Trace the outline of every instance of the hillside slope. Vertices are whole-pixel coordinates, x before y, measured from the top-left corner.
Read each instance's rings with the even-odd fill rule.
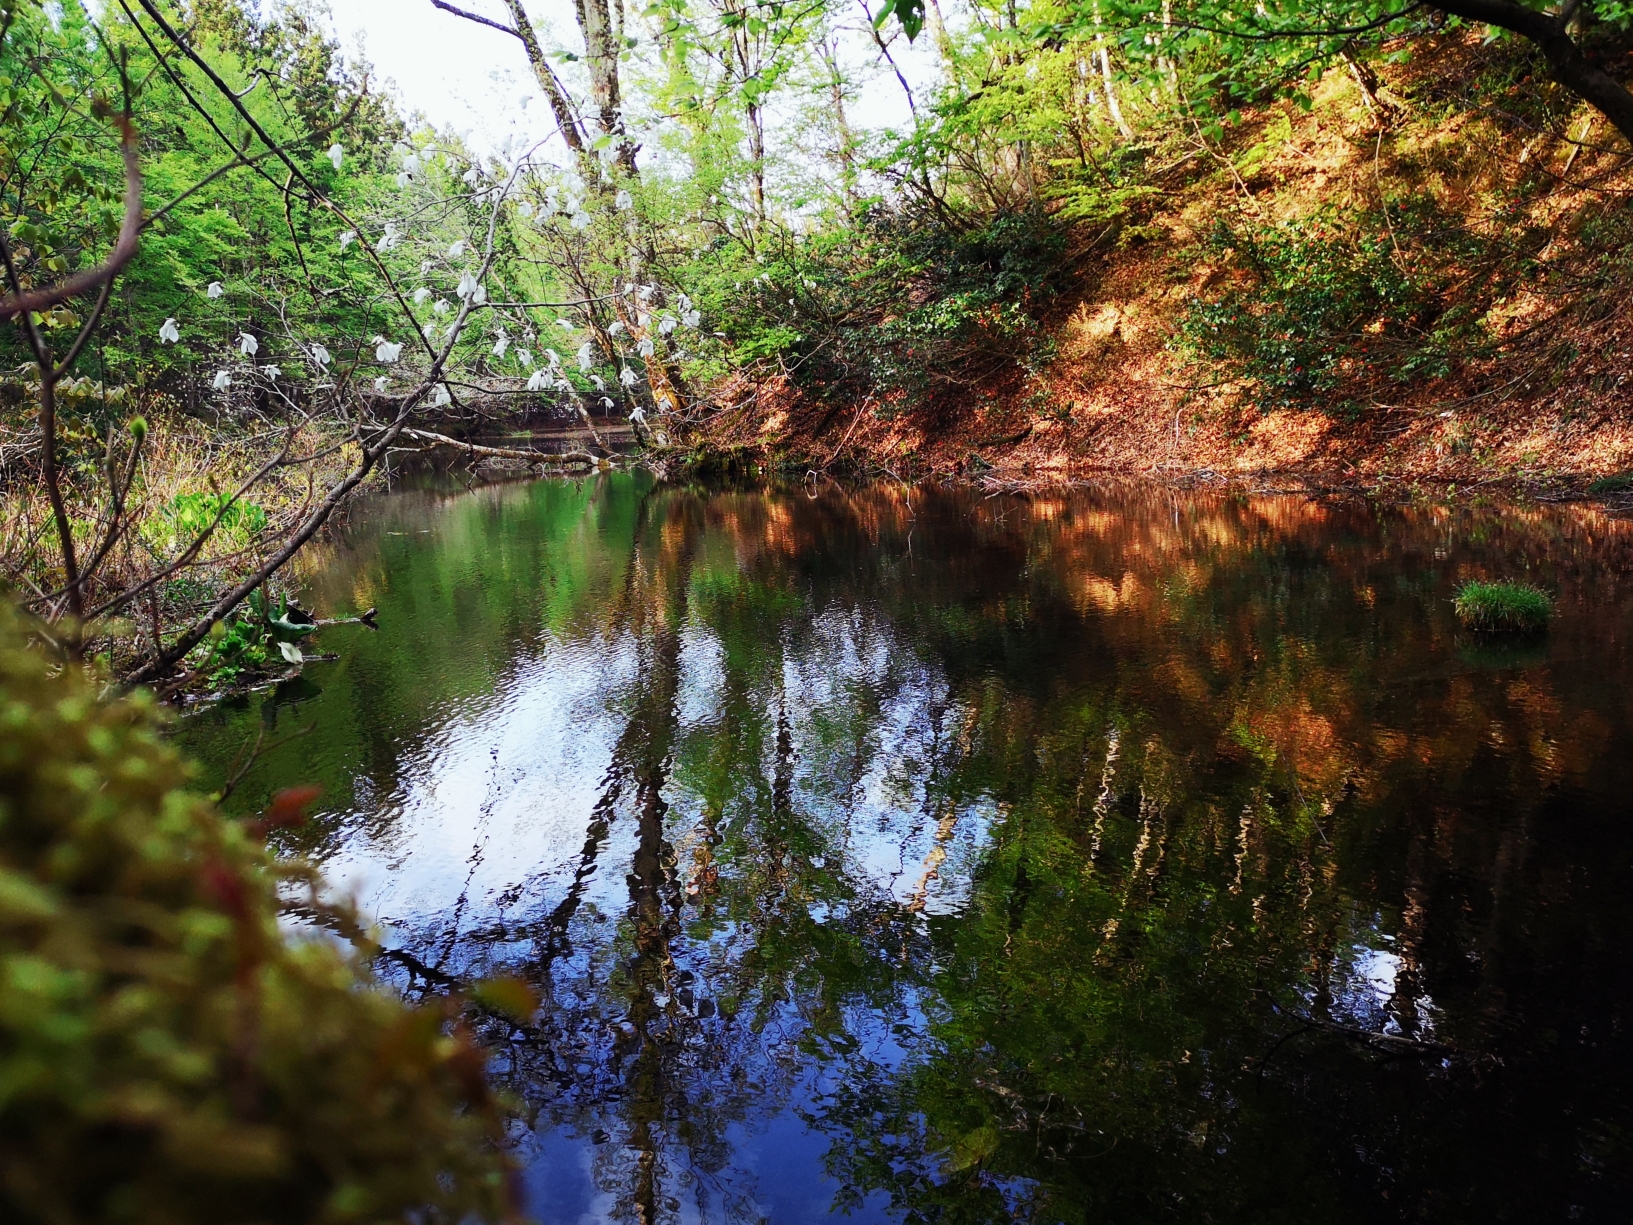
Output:
[[[1607,127],[1559,95],[1550,115],[1525,114],[1521,99],[1528,66],[1512,47],[1448,36],[1412,63],[1384,68],[1364,86],[1365,72],[1328,72],[1307,114],[1288,102],[1265,107],[1213,140],[1196,132],[1188,177],[1075,252],[1068,286],[1038,311],[1049,359],[1017,361],[964,387],[902,400],[882,414],[871,401],[840,408],[781,376],[736,382],[702,430],[705,446],[792,468],[870,467],[903,476],[960,473],[1020,482],[1110,473],[1297,475],[1325,484],[1498,483],[1569,489],[1633,467],[1633,207],[1633,165]],[[1211,318],[1290,308],[1295,321],[1306,297],[1322,291],[1333,243],[1371,257],[1389,276],[1434,304],[1428,324],[1389,310],[1334,343],[1354,347],[1324,375],[1327,384],[1290,396],[1250,360],[1221,360],[1196,344],[1199,304],[1236,302]],[[1291,232],[1319,236],[1297,250],[1318,262],[1276,290],[1253,246]],[[1427,256],[1411,246],[1395,218],[1426,217]],[[1437,365],[1422,358],[1434,345],[1449,356]],[[1423,259],[1442,260],[1431,277]]]

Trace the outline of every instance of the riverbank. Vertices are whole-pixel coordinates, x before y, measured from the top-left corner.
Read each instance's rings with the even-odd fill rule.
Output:
[[[867,470],[909,477],[960,475],[1023,483],[1115,474],[1240,480],[1291,479],[1344,487],[1505,485],[1545,493],[1572,493],[1633,467],[1633,295],[1625,258],[1633,174],[1626,154],[1595,138],[1586,112],[1525,115],[1490,84],[1513,53],[1451,38],[1411,64],[1388,67],[1370,90],[1342,70],[1324,78],[1307,113],[1288,101],[1265,107],[1213,140],[1198,131],[1195,173],[1091,236],[1075,235],[1064,289],[1033,311],[1042,339],[1014,360],[965,381],[946,371],[924,395],[887,394],[842,403],[780,370],[742,375],[724,389],[696,441],[709,458],[791,471]],[[1268,359],[1320,347],[1325,334],[1341,355],[1303,383]],[[1198,318],[1209,310],[1259,346],[1198,343]],[[1392,309],[1397,298],[1414,294],[1416,315]],[[1472,94],[1492,103],[1481,111],[1464,105]],[[1289,335],[1272,335],[1278,310]]]

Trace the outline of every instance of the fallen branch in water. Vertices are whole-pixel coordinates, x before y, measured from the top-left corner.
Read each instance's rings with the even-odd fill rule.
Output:
[[[434,432],[416,429],[403,429],[402,435],[435,446],[446,446],[456,448],[474,456],[525,460],[531,463],[558,464],[578,464],[593,465],[598,461],[587,452],[578,451],[559,453],[548,453],[525,449],[492,447],[467,442]]]

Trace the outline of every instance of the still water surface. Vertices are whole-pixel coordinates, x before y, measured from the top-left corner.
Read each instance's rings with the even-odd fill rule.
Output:
[[[274,743],[231,801],[246,812],[295,782],[324,786],[320,815],[286,845],[317,860],[384,927],[394,951],[382,972],[416,996],[500,972],[525,976],[547,1000],[535,1029],[495,1032],[497,1074],[529,1111],[520,1143],[534,1214],[544,1222],[1066,1222],[1626,1221],[1633,1213],[1633,529],[1590,509],[1415,509],[1130,487],[1026,499],[930,488],[680,489],[628,474],[379,499],[308,565],[310,599],[325,616],[377,606],[381,630],[327,630],[339,662],[309,665],[301,680],[191,718],[180,736],[217,779],[263,727]],[[1559,594],[1556,626],[1539,642],[1489,642],[1459,632],[1448,608],[1453,586],[1468,576],[1521,577]]]

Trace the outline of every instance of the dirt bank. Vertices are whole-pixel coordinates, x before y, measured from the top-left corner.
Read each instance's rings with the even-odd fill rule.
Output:
[[[1447,96],[1480,80],[1491,54],[1472,40],[1449,40],[1413,65],[1389,70],[1376,108],[1348,74],[1328,74],[1308,114],[1285,102],[1257,113],[1197,154],[1218,164],[1075,262],[1070,285],[1042,313],[1051,359],[1012,367],[959,390],[881,406],[872,399],[840,406],[776,373],[744,377],[727,387],[701,434],[706,449],[788,469],[868,468],[915,476],[979,473],[1000,481],[1049,481],[1109,473],[1305,479],[1324,484],[1514,485],[1567,492],[1633,466],[1633,271],[1625,292],[1563,302],[1557,285],[1508,295],[1486,319],[1494,347],[1432,381],[1410,384],[1376,378],[1342,407],[1265,408],[1254,383],[1188,356],[1176,340],[1185,307],[1245,273],[1209,254],[1204,235],[1222,214],[1263,227],[1325,209],[1363,208],[1384,198],[1430,197],[1489,228],[1499,196],[1514,223],[1548,228],[1547,255],[1579,245],[1583,219],[1627,206],[1633,171],[1583,109],[1570,116],[1564,140],[1493,107],[1447,119]]]

